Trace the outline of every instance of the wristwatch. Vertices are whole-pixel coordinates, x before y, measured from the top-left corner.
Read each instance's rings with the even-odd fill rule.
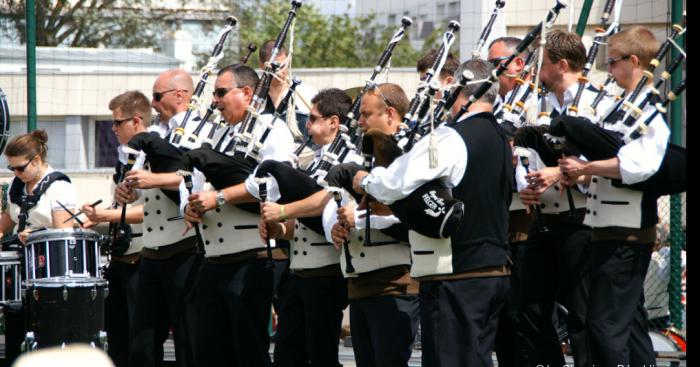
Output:
[[[225,202],[224,193],[221,191],[217,191],[216,196],[216,208],[220,208],[221,206],[225,204]]]

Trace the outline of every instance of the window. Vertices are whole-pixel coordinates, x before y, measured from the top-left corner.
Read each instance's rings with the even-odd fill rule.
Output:
[[[119,144],[115,135],[112,131],[112,120],[107,121],[95,121],[95,168],[104,167],[114,167],[118,158],[117,148]]]
[[[460,12],[459,6],[459,2],[450,2],[448,6],[448,13],[447,15],[452,17],[460,15],[459,14],[459,10]]]

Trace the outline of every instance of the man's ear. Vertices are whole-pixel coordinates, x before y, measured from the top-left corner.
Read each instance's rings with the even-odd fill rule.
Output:
[[[252,103],[254,92],[254,90],[249,86],[244,86],[242,89],[244,96],[245,99],[248,104]]]
[[[517,57],[513,59],[513,63],[514,63],[516,67],[515,72],[519,74],[520,73],[521,73],[525,66],[525,61],[524,59],[520,57]]]
[[[454,81],[454,77],[452,75],[445,77],[445,85],[448,85],[453,83]]]
[[[629,59],[634,65],[636,67],[640,67],[641,65],[641,61],[637,55],[632,54]]]
[[[386,109],[386,113],[389,120],[389,125],[392,125],[398,114],[398,112],[394,107],[388,106]],[[399,118],[399,120],[401,120],[403,116],[398,116]],[[451,83],[451,82],[452,81],[448,82]]]
[[[567,72],[570,70],[570,66],[567,60],[562,58],[558,61],[557,62],[558,65],[563,72]]]

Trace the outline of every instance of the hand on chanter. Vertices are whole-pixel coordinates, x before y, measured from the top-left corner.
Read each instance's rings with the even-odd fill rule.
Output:
[[[261,240],[263,244],[267,243],[268,239],[273,239],[278,238],[284,236],[286,229],[284,223],[279,222],[271,223],[267,223],[262,220],[258,224],[259,235]]]
[[[345,241],[349,235],[349,230],[345,227],[339,223],[335,223],[331,230],[331,235],[333,242],[334,247],[338,250],[340,250]]]
[[[116,186],[115,191],[115,199],[118,203],[122,205],[132,203],[137,200],[138,196],[135,190],[132,189],[128,182],[122,182]]]

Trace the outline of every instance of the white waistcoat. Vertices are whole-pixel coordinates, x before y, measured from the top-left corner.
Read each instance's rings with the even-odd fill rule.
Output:
[[[365,233],[364,229],[356,229],[351,231],[350,235],[349,250],[351,257],[351,262],[356,272],[348,275],[346,265],[345,250],[341,248],[341,256],[340,260],[341,268],[345,277],[354,277],[361,273],[365,273],[384,268],[400,265],[411,265],[411,259],[410,248],[407,243],[398,240],[386,235],[379,230],[372,229],[370,235],[370,239],[372,243],[383,243],[379,246],[364,246],[363,243]]]
[[[308,228],[297,220],[295,224],[294,238],[290,242],[290,269],[313,269],[339,263],[340,257],[339,251],[321,235]]]
[[[202,234],[205,239],[205,257],[212,257],[237,253],[248,250],[265,247],[258,234],[258,223],[260,219],[259,215],[242,210],[234,205],[225,204],[220,208],[215,209],[206,213],[203,217],[201,225]]]
[[[169,221],[166,219],[180,216],[179,207],[158,188],[143,190],[144,200],[144,204],[143,239],[144,247],[149,248],[155,248],[174,244],[186,238],[194,236],[193,230],[189,232],[185,238],[181,235],[185,227],[183,219]]]
[[[640,228],[642,219],[642,192],[624,188],[617,188],[612,185],[612,179],[597,176],[593,176],[589,188],[586,215],[584,219],[584,224],[594,228],[616,226],[630,228]]]
[[[413,262],[411,268],[411,277],[415,278],[429,275],[452,274],[453,270],[452,262],[453,252],[450,238],[443,239],[429,238],[409,229],[409,241],[411,245],[411,253]]]

